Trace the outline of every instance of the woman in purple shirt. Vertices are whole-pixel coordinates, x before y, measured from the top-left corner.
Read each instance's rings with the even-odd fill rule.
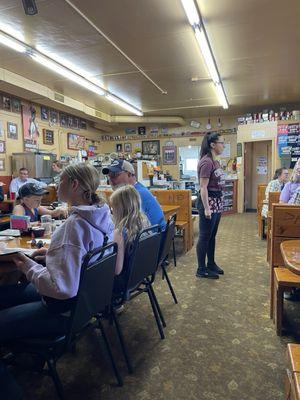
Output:
[[[285,203],[292,204],[292,199],[294,194],[296,190],[300,188],[300,159],[298,159],[294,167],[290,182],[287,183],[284,187],[281,193],[280,198],[280,203]]]

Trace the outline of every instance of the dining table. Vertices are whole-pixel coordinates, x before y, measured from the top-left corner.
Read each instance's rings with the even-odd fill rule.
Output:
[[[298,240],[290,240],[284,241],[280,244],[280,248],[281,252],[286,268],[287,268],[296,274],[300,275],[300,239],[296,239]]]
[[[178,205],[161,205],[161,207],[163,211],[166,221],[167,220],[172,216],[176,214],[180,208],[180,206]]]

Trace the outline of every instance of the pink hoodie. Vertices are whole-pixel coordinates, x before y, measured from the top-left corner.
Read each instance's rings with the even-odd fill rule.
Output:
[[[83,258],[88,251],[97,248],[103,244],[104,233],[109,237],[109,241],[112,241],[114,227],[111,218],[109,207],[107,205],[99,206],[94,205],[92,206],[84,206],[72,207],[70,217],[59,227],[58,227],[52,236],[51,243],[46,256],[46,266],[37,263],[29,258],[22,270],[26,275],[27,279],[33,283],[38,291],[42,296],[46,296],[61,300],[71,298],[77,295],[79,284],[81,266]]]

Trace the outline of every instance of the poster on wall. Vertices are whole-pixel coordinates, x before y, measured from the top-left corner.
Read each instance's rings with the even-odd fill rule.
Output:
[[[294,168],[295,163],[300,156],[300,125],[296,123],[292,124],[286,124],[278,126],[277,137],[277,144],[279,157],[283,158],[290,157],[291,162],[289,166],[290,168]]]
[[[163,146],[162,151],[163,149],[163,164],[168,165],[176,165],[177,163],[177,147],[175,146]]]
[[[36,110],[34,106],[29,104],[25,104],[23,105],[22,106],[22,115],[23,131],[24,145],[25,151],[28,150],[30,151],[37,148],[37,140],[39,136],[39,134],[38,125],[36,119]]]
[[[257,156],[256,171],[259,176],[260,175],[267,175],[267,157],[265,156],[259,156],[258,158]]]
[[[80,150],[85,148],[85,144],[86,140],[84,136],[81,136],[77,134],[73,133],[68,133],[68,149],[76,150]]]

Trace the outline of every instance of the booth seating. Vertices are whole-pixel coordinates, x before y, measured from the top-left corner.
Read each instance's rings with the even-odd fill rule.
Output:
[[[285,394],[284,398],[287,400],[300,400],[300,345],[296,344],[289,343],[287,346],[287,365],[285,381]]]
[[[263,202],[265,198],[265,192],[267,185],[265,184],[259,184],[257,188],[257,203],[256,207],[257,211],[258,234],[258,235],[261,239],[264,238],[264,234],[265,220],[262,216],[261,214],[263,205]]]
[[[270,288],[271,292],[270,299],[270,317],[273,318],[274,284],[274,267],[281,267],[285,264],[281,254],[280,245],[283,241],[288,240],[296,239],[300,238],[300,206],[296,205],[278,204],[272,204],[272,216],[270,238],[271,243],[269,264],[270,268]]]
[[[184,247],[184,252],[188,251],[192,248],[193,244],[193,224],[192,209],[191,190],[151,190],[152,194],[157,198],[158,202],[162,205],[176,205],[180,206],[176,216],[176,229],[182,232],[183,241]]]
[[[267,226],[267,261],[269,262],[270,255],[271,239],[270,235],[271,229],[271,225],[272,217],[271,219],[272,213],[272,205],[276,203],[279,203],[280,193],[281,192],[269,192],[268,207]]]

